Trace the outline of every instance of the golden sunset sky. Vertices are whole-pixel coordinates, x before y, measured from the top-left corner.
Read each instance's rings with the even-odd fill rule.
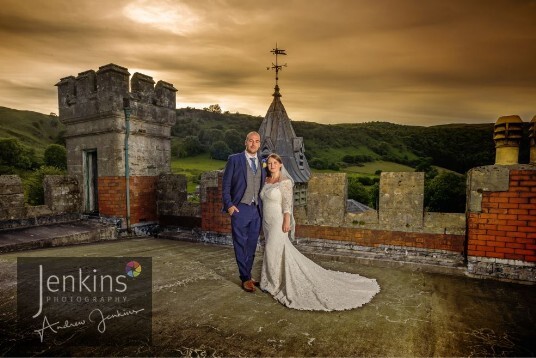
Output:
[[[139,72],[174,84],[177,89],[177,106],[202,108],[217,103],[225,110],[264,116],[272,99],[275,73],[265,70],[275,61],[270,51],[277,44],[289,54],[281,59],[289,65],[280,74],[282,100],[291,119],[324,123],[380,121],[421,125],[494,122],[501,115],[517,114],[529,122],[536,113],[536,0],[455,0],[451,1],[363,0],[58,0],[0,0],[0,106],[45,113],[58,112],[56,84],[61,78],[112,63],[128,68],[130,73]]]

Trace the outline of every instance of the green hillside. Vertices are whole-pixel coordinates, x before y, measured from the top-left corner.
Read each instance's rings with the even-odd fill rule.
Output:
[[[458,124],[434,126],[429,127],[400,125],[384,122],[327,125],[301,121],[292,121],[297,136],[304,137],[305,154],[311,167],[318,169],[344,170],[344,168],[355,166],[362,167],[368,163],[378,163],[363,168],[362,172],[369,173],[372,167],[378,167],[378,170],[388,170],[392,163],[414,168],[425,163],[461,173],[473,167],[492,164],[494,160],[493,124]],[[191,108],[177,109],[177,124],[171,129],[174,137],[173,156],[178,157],[190,156],[210,151],[211,146],[218,141],[224,141],[232,152],[237,151],[230,147],[234,145],[241,149],[244,136],[250,131],[259,129],[263,117],[238,114],[213,112]]]
[[[59,121],[57,116],[48,115],[30,111],[23,111],[11,109],[4,107],[0,107],[0,138],[15,138],[21,143],[27,147],[35,150],[38,157],[42,157],[45,149],[47,145],[58,142],[64,127]]]
[[[492,164],[494,159],[493,124],[456,124],[425,127],[400,125],[384,122],[327,125],[302,121],[292,121],[296,135],[304,138],[306,156],[312,168],[322,170],[343,170],[356,173],[369,173],[373,170],[391,170],[393,163],[406,167],[414,168],[424,163],[462,173],[473,167]],[[176,158],[191,157],[205,153],[213,157],[214,143],[219,142],[228,153],[219,148],[222,158],[243,148],[243,139],[248,132],[259,128],[263,117],[228,112],[222,113],[190,108],[177,109],[177,122],[172,129],[172,156]],[[35,150],[38,157],[42,157],[45,147],[60,140],[64,127],[56,116],[27,111],[22,111],[0,107],[0,138],[16,138],[27,147]],[[522,143],[520,162],[525,160],[524,155],[526,143]]]

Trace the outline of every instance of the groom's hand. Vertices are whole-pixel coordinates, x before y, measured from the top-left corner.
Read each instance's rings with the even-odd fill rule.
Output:
[[[231,217],[235,211],[238,212],[239,212],[238,208],[237,207],[233,205],[234,206],[232,206],[227,209],[227,213],[228,212]]]

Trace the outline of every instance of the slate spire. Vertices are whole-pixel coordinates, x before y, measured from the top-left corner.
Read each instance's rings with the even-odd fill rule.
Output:
[[[281,100],[282,97],[278,83],[278,73],[286,64],[282,66],[278,64],[277,55],[286,55],[285,50],[278,49],[276,44],[276,48],[271,51],[276,57],[276,62],[271,68],[276,70],[276,84],[274,88],[273,100],[259,129],[259,133],[262,141],[261,148],[261,153],[263,157],[267,157],[270,153],[276,153],[280,155],[287,170],[296,183],[307,183],[311,174],[310,168],[304,154],[304,146],[302,137],[297,137]]]

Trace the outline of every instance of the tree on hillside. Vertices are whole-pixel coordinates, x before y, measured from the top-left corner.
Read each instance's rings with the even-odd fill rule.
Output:
[[[244,148],[244,140],[238,131],[234,129],[229,129],[224,132],[224,140],[227,145],[233,153],[241,152]]]
[[[437,212],[448,212],[461,213],[465,212],[466,198],[466,180],[465,176],[449,172],[442,172],[432,179],[425,182],[424,205],[428,211]]]
[[[200,139],[202,143],[208,146],[210,146],[214,143],[218,141],[224,141],[224,133],[222,130],[218,129],[211,128],[206,130],[205,130],[201,133],[200,134]]]
[[[66,148],[60,145],[56,144],[51,144],[46,147],[44,154],[44,159],[45,165],[62,169],[67,169],[67,153]]]
[[[173,138],[171,144],[171,156],[173,157],[182,158],[187,157],[187,154],[184,148],[182,141],[175,138]]]
[[[222,112],[222,110],[219,104],[212,104],[214,105],[210,105],[207,109],[207,107],[203,108],[203,110],[214,113],[218,113],[221,114]]]
[[[199,154],[203,152],[204,150],[203,146],[202,145],[197,136],[188,136],[184,139],[183,146],[185,152],[186,152],[187,156],[194,156]]]
[[[65,147],[66,146],[65,133],[67,131],[63,130],[60,130],[57,134],[57,135],[54,141],[54,144],[57,144]]]
[[[5,166],[9,166],[22,169],[31,169],[39,166],[35,157],[35,152],[33,149],[29,149],[24,146],[15,138],[0,138],[0,165]]]
[[[425,174],[425,179],[429,180],[434,178],[434,177],[438,175],[438,170],[432,166],[432,158],[428,157],[421,159],[415,168],[415,172],[424,172]]]
[[[210,148],[210,152],[211,158],[219,160],[227,160],[229,155],[233,154],[231,150],[224,141],[216,141]]]
[[[201,126],[198,119],[194,118],[186,117],[178,118],[175,124],[171,130],[171,134],[176,137],[183,138],[187,136],[196,135],[201,131]]]

